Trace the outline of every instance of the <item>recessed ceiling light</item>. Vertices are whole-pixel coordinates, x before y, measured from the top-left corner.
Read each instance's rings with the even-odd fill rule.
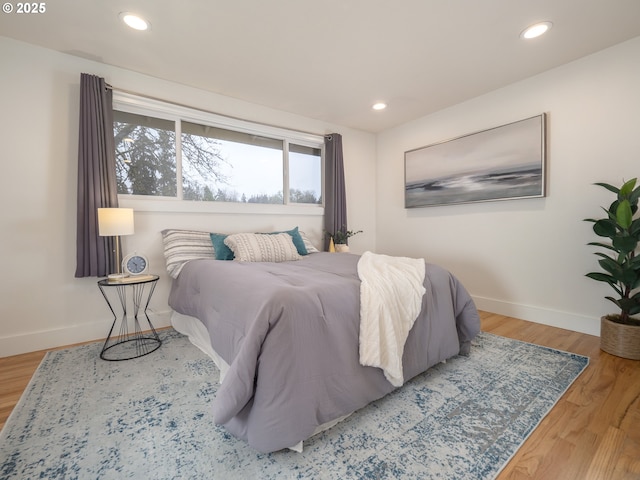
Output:
[[[146,20],[138,15],[128,12],[120,12],[119,17],[125,24],[134,29],[142,31],[150,29],[150,23]]]
[[[371,107],[375,110],[383,110],[387,108],[387,104],[385,103],[380,102],[375,104]]]
[[[530,39],[535,38],[547,32],[552,26],[552,22],[544,21],[545,22],[540,22],[530,26],[520,33],[520,37],[526,39]]]

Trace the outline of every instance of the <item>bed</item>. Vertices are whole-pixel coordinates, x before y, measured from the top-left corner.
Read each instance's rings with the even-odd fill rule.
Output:
[[[189,334],[193,342],[215,360],[224,375],[214,403],[213,420],[260,452],[271,452],[287,448],[300,449],[303,441],[319,431],[395,389],[380,368],[361,365],[359,360],[360,280],[358,273],[359,254],[318,252],[302,256],[290,261],[221,261],[212,256],[194,259],[183,263],[172,284],[169,303],[174,312],[173,323],[177,330]],[[471,341],[479,331],[480,323],[476,308],[467,291],[451,273],[436,265],[425,264],[424,286],[425,292],[421,299],[420,314],[411,328],[402,353],[402,368],[405,382],[438,363],[459,354],[468,354]]]

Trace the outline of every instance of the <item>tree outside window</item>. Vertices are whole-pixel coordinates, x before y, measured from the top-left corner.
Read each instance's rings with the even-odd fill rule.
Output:
[[[114,114],[114,129],[118,194],[171,197],[194,201],[282,204],[286,203],[321,204],[321,180],[322,154],[320,148],[289,143],[284,140],[184,121],[175,121],[116,110]],[[289,168],[287,176],[283,175],[286,162]],[[178,143],[176,131],[181,131]],[[180,191],[178,177],[180,171],[181,175]],[[285,177],[289,182],[285,187]]]

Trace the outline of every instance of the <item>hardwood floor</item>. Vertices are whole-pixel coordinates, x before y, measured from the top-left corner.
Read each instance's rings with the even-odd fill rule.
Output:
[[[590,364],[526,441],[498,477],[499,480],[513,479],[640,480],[640,361],[625,360],[602,352],[599,348],[600,338],[481,311],[482,330],[488,332],[591,357]],[[46,352],[40,351],[0,359],[0,427],[2,427]]]
[[[599,338],[592,336],[515,319],[491,313],[481,312],[482,330],[496,334],[591,357],[589,365],[523,445],[497,479],[629,480],[640,480],[640,361],[627,360],[607,354],[599,349]]]

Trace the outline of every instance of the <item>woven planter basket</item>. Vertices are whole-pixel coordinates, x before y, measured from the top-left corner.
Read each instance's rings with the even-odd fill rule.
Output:
[[[640,360],[640,326],[626,325],[617,323],[610,320],[605,316],[602,316],[601,323],[600,348],[606,352],[619,357],[636,360]]]

